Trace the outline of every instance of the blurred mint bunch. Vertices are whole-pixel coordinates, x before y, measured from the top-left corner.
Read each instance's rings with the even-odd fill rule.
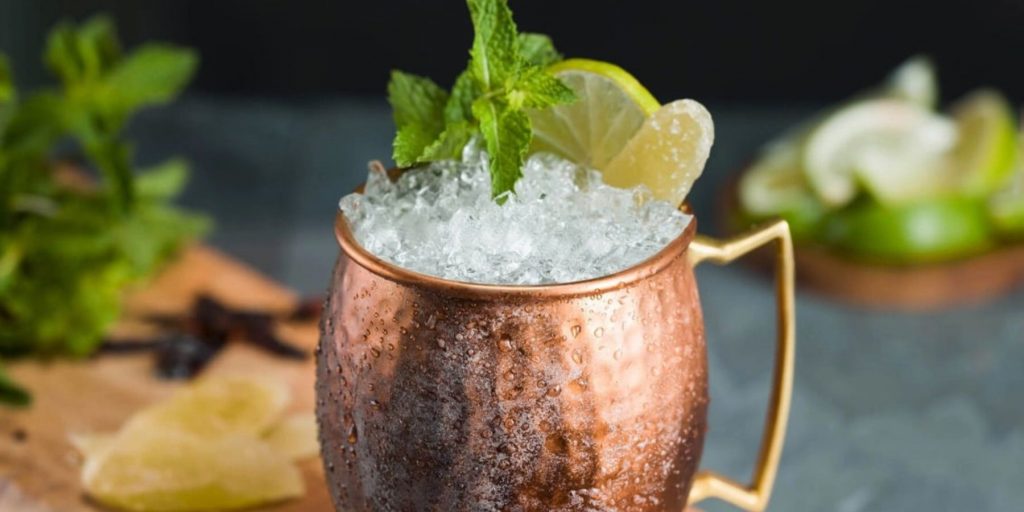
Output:
[[[173,207],[171,201],[187,183],[187,163],[177,158],[147,169],[134,168],[132,147],[122,134],[126,125],[141,108],[170,102],[188,84],[199,62],[194,51],[161,43],[147,43],[130,52],[124,52],[111,19],[99,15],[79,25],[60,23],[50,33],[43,61],[59,80],[59,87],[18,94],[6,56],[0,54],[0,356],[86,356],[96,348],[106,330],[119,315],[123,289],[150,276],[186,242],[207,230],[208,219]],[[59,162],[56,147],[78,147],[87,167],[97,172],[98,179],[90,179],[79,166]],[[0,402],[25,403],[29,397],[0,371]]]

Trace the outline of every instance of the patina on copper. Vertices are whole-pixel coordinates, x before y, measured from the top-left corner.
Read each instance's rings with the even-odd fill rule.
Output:
[[[317,379],[317,412],[325,469],[335,505],[341,511],[679,511],[685,507],[703,447],[708,399],[704,328],[690,250],[697,222],[655,256],[622,272],[582,282],[539,286],[499,286],[454,282],[398,268],[366,252],[355,240],[341,212],[334,227],[341,249],[323,316]],[[748,491],[712,474],[700,481],[702,497]],[[770,488],[778,455],[762,451],[760,464],[767,460]],[[767,501],[767,493],[754,489],[751,500]],[[788,389],[781,412],[788,408]]]

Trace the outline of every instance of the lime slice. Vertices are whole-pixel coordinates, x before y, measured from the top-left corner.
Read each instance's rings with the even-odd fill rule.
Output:
[[[779,145],[763,154],[741,177],[738,186],[740,205],[746,215],[754,220],[761,220],[776,216],[781,217],[789,222],[794,238],[802,240],[812,237],[818,222],[825,212],[823,207],[808,186],[801,165],[799,148],[794,145]]]
[[[938,100],[938,87],[934,65],[928,57],[918,55],[910,58],[891,72],[883,88],[882,96],[906,100],[927,110],[932,110],[936,107]]]
[[[214,438],[202,438],[190,433],[163,428],[152,428],[121,433],[111,446],[86,462],[82,480],[85,490],[98,502],[121,509],[140,511],[169,511],[220,510],[246,507],[299,496],[305,491],[301,474],[287,458],[256,437],[244,434],[235,434]]]
[[[1012,110],[1005,98],[997,92],[990,90],[980,90],[970,94],[951,108],[959,130],[959,139],[952,155],[951,163],[952,171],[958,174],[962,182],[962,189],[969,195],[976,197],[987,196],[1004,185],[1013,171],[1017,156],[1017,132]]]
[[[994,197],[990,203],[990,214],[995,228],[1002,234],[1008,237],[1015,238],[1024,237],[1024,187],[1016,190],[1003,193]]]
[[[914,56],[901,64],[890,73],[883,83],[859,92],[837,104],[821,111],[783,132],[766,145],[765,150],[773,150],[782,146],[803,146],[808,136],[817,126],[837,112],[860,102],[877,99],[893,99],[906,101],[928,110],[934,110],[938,99],[938,87],[934,65],[930,59],[924,56]]]
[[[1024,237],[1024,179],[1021,183],[994,196],[989,202],[989,211],[994,226],[1001,234],[1013,238]]]
[[[158,425],[163,428],[173,428],[208,437],[232,433],[247,433],[260,436],[275,422],[279,419],[290,399],[288,388],[280,381],[240,375],[230,375],[202,379],[179,392],[166,402],[151,407],[138,413],[123,429],[146,429]]]
[[[910,264],[944,261],[984,251],[992,244],[986,211],[979,202],[967,198],[947,197],[889,206],[869,201],[861,202],[831,214],[824,220],[821,232],[822,241],[864,259],[885,263]]]
[[[626,188],[645,185],[657,199],[681,204],[695,179],[701,174],[713,141],[713,126],[710,115],[702,105],[692,100],[680,100],[661,107],[638,81],[619,67],[603,62],[580,59],[570,59],[551,66],[551,72],[577,93],[578,100],[572,103],[529,112],[534,132],[533,151],[546,151],[554,153],[591,168],[601,170],[606,184]]]
[[[804,150],[804,169],[811,187],[827,206],[840,207],[852,201],[858,192],[858,185],[861,181],[875,197],[886,203],[897,203],[929,196],[951,187],[941,158],[956,141],[956,128],[949,120],[902,100],[880,99],[856,103],[838,111],[813,131]]]
[[[999,192],[993,195],[989,202],[989,211],[993,224],[1000,233],[1011,238],[1024,237],[1024,132],[1022,132],[1018,142],[1018,149],[1015,170],[1007,186]]]
[[[767,151],[744,173],[739,182],[739,197],[742,207],[749,213],[759,216],[771,216],[787,210],[802,202],[811,193],[801,168],[800,153],[799,148],[793,145],[786,145]]]
[[[533,151],[548,151],[591,168],[602,170],[640,128],[646,118],[661,106],[658,102],[631,74],[612,64],[584,59],[569,59],[553,65],[549,70],[578,94],[577,102],[529,111],[533,129]]]

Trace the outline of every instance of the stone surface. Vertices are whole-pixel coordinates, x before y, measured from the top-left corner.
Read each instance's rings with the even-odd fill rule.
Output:
[[[903,314],[854,308],[802,291],[798,293],[798,338],[796,387],[788,440],[771,506],[771,510],[860,512],[881,510],[980,511],[1018,510],[1024,499],[1024,401],[1016,394],[1024,385],[1024,291],[984,304],[932,314]],[[133,127],[144,163],[180,152],[193,160],[196,174],[183,202],[213,213],[220,225],[210,241],[305,292],[320,293],[325,289],[337,251],[331,229],[339,191],[353,188],[364,178],[366,161],[389,156],[392,125],[384,99],[323,101],[292,106],[262,101],[191,98],[171,107],[145,114]],[[711,383],[710,427],[703,465],[742,479],[750,473],[764,413],[773,343],[768,337],[773,314],[771,282],[740,267],[707,267],[697,270],[707,325]],[[728,175],[748,160],[759,143],[813,111],[805,107],[749,108],[711,104],[717,139],[707,168],[691,194],[701,232],[710,233],[716,192]],[[709,501],[707,511],[731,510]]]

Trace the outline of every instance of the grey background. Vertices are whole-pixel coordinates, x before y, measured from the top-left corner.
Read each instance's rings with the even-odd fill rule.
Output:
[[[949,512],[1024,510],[1024,321],[1024,291],[987,303],[932,314],[902,314],[854,308],[801,290],[798,295],[798,340],[796,385],[788,439],[770,510],[806,512],[912,511]],[[387,107],[382,99],[298,103],[192,96],[171,107],[145,113],[133,126],[143,164],[181,153],[193,161],[194,177],[182,202],[211,213],[219,224],[209,241],[306,294],[322,293],[337,251],[331,229],[336,200],[363,180],[368,159],[388,159],[392,130]],[[702,267],[698,273],[708,332],[712,398],[710,429],[703,465],[743,480],[750,474],[762,424],[772,358],[773,295],[770,281],[735,264],[730,268]],[[716,144],[707,168],[691,195],[704,231],[709,233],[715,193],[728,175],[746,161],[760,142],[814,111],[812,105],[781,108],[710,104],[716,125]],[[708,511],[732,510],[723,504],[708,503]]]

